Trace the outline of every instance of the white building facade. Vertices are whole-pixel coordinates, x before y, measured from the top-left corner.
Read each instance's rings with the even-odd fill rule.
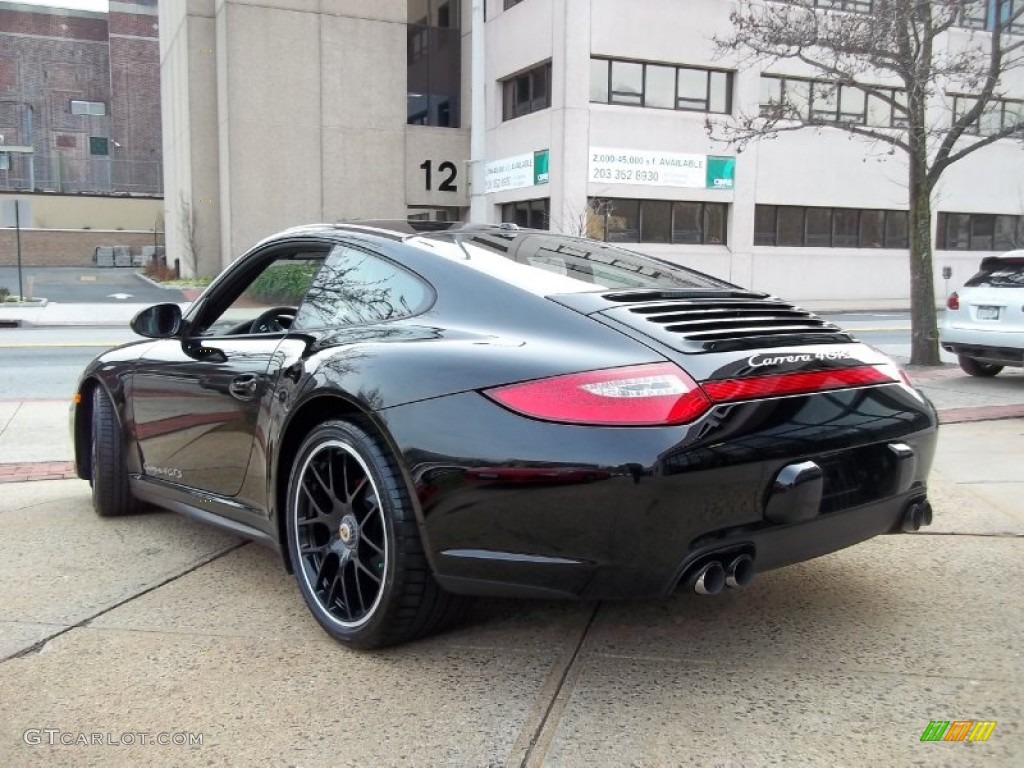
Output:
[[[486,0],[483,79],[486,148],[480,180],[485,218],[600,237],[719,276],[741,285],[803,301],[909,303],[906,158],[835,129],[810,129],[751,144],[742,151],[709,138],[705,124],[757,112],[763,101],[804,92],[816,109],[860,112],[867,125],[893,119],[877,104],[817,104],[806,71],[740,69],[715,55],[712,36],[729,33],[732,0]],[[165,0],[161,5],[169,253],[175,250],[171,222],[184,219],[175,201],[192,201],[200,232],[200,272],[224,265],[257,239],[279,228],[312,221],[403,216],[448,219],[466,217],[470,197],[471,0]],[[943,297],[942,267],[952,268],[952,286],[971,276],[983,255],[1020,245],[1024,207],[1024,156],[1017,141],[1002,139],[946,170],[934,199],[936,295]],[[1024,70],[1003,89],[1024,97]],[[1017,101],[1006,100],[1004,120],[1024,112]],[[982,32],[954,28],[949,45]]]

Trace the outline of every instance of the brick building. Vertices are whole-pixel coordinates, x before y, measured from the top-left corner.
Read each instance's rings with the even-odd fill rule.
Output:
[[[154,195],[162,194],[162,161],[157,0],[112,0],[107,14],[0,1],[0,192],[21,191]],[[32,147],[33,153],[18,152],[15,147]],[[4,153],[4,144],[13,150]]]

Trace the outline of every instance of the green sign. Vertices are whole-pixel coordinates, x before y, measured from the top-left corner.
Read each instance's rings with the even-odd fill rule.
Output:
[[[90,137],[89,141],[90,147],[90,154],[96,156],[105,156],[109,155],[109,140],[104,137]]]
[[[534,185],[548,184],[549,180],[549,150],[544,150],[539,150],[534,152],[534,161],[533,165],[534,177]]]
[[[706,156],[706,186],[710,189],[733,189],[735,181],[735,157],[713,156]]]

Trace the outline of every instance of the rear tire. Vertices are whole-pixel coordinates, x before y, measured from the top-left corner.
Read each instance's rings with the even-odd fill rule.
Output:
[[[102,387],[96,386],[92,398],[91,471],[90,479],[94,512],[102,517],[114,517],[137,513],[140,506],[132,494],[129,485],[129,476],[124,459],[124,446],[122,430],[111,400]]]
[[[961,355],[958,358],[958,364],[964,372],[972,376],[981,377],[992,377],[998,374],[1002,370],[1004,366],[992,363],[984,363],[975,359]]]
[[[362,425],[333,419],[314,429],[303,442],[292,467],[286,511],[287,546],[299,589],[310,611],[327,633],[342,643],[365,650],[404,642],[439,630],[457,620],[468,599],[445,592],[435,581],[425,555],[411,501],[397,463],[385,445]]]

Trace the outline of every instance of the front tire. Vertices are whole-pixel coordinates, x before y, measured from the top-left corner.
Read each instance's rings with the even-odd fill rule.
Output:
[[[972,376],[981,377],[992,377],[998,374],[1002,370],[1004,366],[992,363],[984,363],[972,358],[961,355],[958,358],[958,364],[964,372]]]
[[[412,504],[397,465],[385,445],[360,425],[344,421],[329,421],[314,429],[304,440],[291,471],[286,516],[287,545],[300,591],[313,616],[332,637],[355,648],[373,648],[399,643],[436,631],[457,617],[466,599],[444,592],[434,580],[422,548]]]
[[[90,479],[94,512],[102,517],[114,517],[137,513],[140,504],[131,493],[128,473],[124,458],[124,442],[121,427],[111,400],[101,386],[95,386],[92,397]]]

